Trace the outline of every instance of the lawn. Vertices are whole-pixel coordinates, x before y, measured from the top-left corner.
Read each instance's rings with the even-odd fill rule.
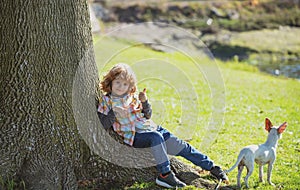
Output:
[[[231,45],[236,45],[240,46],[245,47],[245,46],[251,49],[254,49],[260,52],[264,52],[262,51],[269,52],[285,52],[286,54],[289,52],[299,52],[300,50],[300,39],[296,36],[299,36],[300,32],[300,28],[287,27],[289,26],[285,27],[282,27],[278,30],[273,30],[267,29],[256,31],[250,31],[246,32],[236,33],[236,35],[232,37],[232,40]],[[289,39],[293,39],[292,41]]]
[[[147,94],[153,108],[153,120],[167,128],[181,138],[189,140],[192,145],[208,155],[225,169],[231,167],[236,160],[239,150],[246,145],[263,143],[266,139],[267,133],[264,129],[264,121],[267,116],[276,126],[286,121],[288,122],[288,127],[279,143],[277,150],[277,159],[273,171],[272,180],[276,185],[276,189],[297,189],[300,185],[299,165],[300,161],[300,140],[299,136],[300,108],[300,81],[281,77],[276,77],[261,73],[255,68],[242,63],[225,63],[217,61],[213,61],[203,57],[199,58],[192,57],[187,54],[176,52],[170,53],[156,52],[142,45],[97,36],[94,40],[96,59],[100,78],[114,63],[123,62],[130,64],[137,75],[139,89],[147,88]],[[266,183],[258,183],[258,168],[257,166],[249,181],[250,187],[258,189],[275,189]],[[237,169],[228,175],[232,185],[236,184]],[[154,184],[150,183],[150,187],[146,184],[135,184],[131,189],[151,188]],[[185,189],[196,189],[191,186]]]
[[[233,54],[240,55],[242,59],[247,55],[251,63],[258,64],[262,64],[263,61],[267,61],[273,63],[287,63],[289,59],[296,59],[299,57],[300,47],[300,38],[297,37],[300,35],[300,29],[296,27],[291,27],[285,26],[275,30],[268,29],[248,31],[242,32],[231,32],[224,30],[220,31],[217,38],[215,34],[208,34],[201,39],[207,42],[215,40],[220,44],[216,50],[216,54],[220,54],[224,57]]]

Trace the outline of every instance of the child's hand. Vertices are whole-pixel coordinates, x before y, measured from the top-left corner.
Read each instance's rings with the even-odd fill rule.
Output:
[[[147,100],[146,92],[146,88],[144,88],[142,92],[139,93],[139,100],[142,102],[146,102]]]
[[[129,114],[128,109],[126,108],[124,108],[120,106],[115,106],[117,107],[113,107],[113,110],[116,115],[122,117],[123,118],[128,116]]]

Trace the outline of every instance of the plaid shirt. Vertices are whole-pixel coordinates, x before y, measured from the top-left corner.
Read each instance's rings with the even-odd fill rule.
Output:
[[[125,95],[124,97],[104,96],[101,97],[99,103],[98,112],[102,113],[106,115],[108,114],[108,113],[113,107],[118,106],[122,107],[127,109],[129,113],[127,117],[122,117],[118,114],[114,114],[116,115],[116,122],[113,123],[113,127],[114,131],[124,138],[124,142],[130,145],[131,146],[133,145],[134,137],[137,129],[138,130],[145,130],[150,127],[147,123],[147,119],[145,118],[143,113],[141,113],[140,102],[136,96]]]

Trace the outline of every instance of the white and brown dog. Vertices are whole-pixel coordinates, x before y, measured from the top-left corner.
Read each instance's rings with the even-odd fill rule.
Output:
[[[246,187],[249,188],[248,183],[248,179],[251,175],[254,169],[254,161],[259,165],[259,179],[261,183],[263,180],[263,165],[268,164],[267,181],[268,179],[269,184],[274,185],[271,181],[271,174],[272,170],[276,157],[276,149],[278,141],[281,137],[281,135],[287,127],[287,123],[285,122],[278,127],[273,126],[270,120],[267,117],[265,120],[265,129],[269,132],[267,140],[264,144],[256,145],[250,145],[243,148],[240,152],[238,158],[236,162],[229,170],[225,171],[227,173],[231,172],[234,168],[238,166],[237,185],[240,189],[241,185],[240,178],[245,165],[247,169],[247,174],[245,178],[244,177]]]

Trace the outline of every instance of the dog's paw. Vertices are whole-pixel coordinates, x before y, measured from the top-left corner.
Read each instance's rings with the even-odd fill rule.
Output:
[[[270,185],[275,187],[276,185],[274,183],[270,182],[269,183]]]
[[[261,183],[264,183],[264,180],[263,179],[259,179],[260,184]]]

